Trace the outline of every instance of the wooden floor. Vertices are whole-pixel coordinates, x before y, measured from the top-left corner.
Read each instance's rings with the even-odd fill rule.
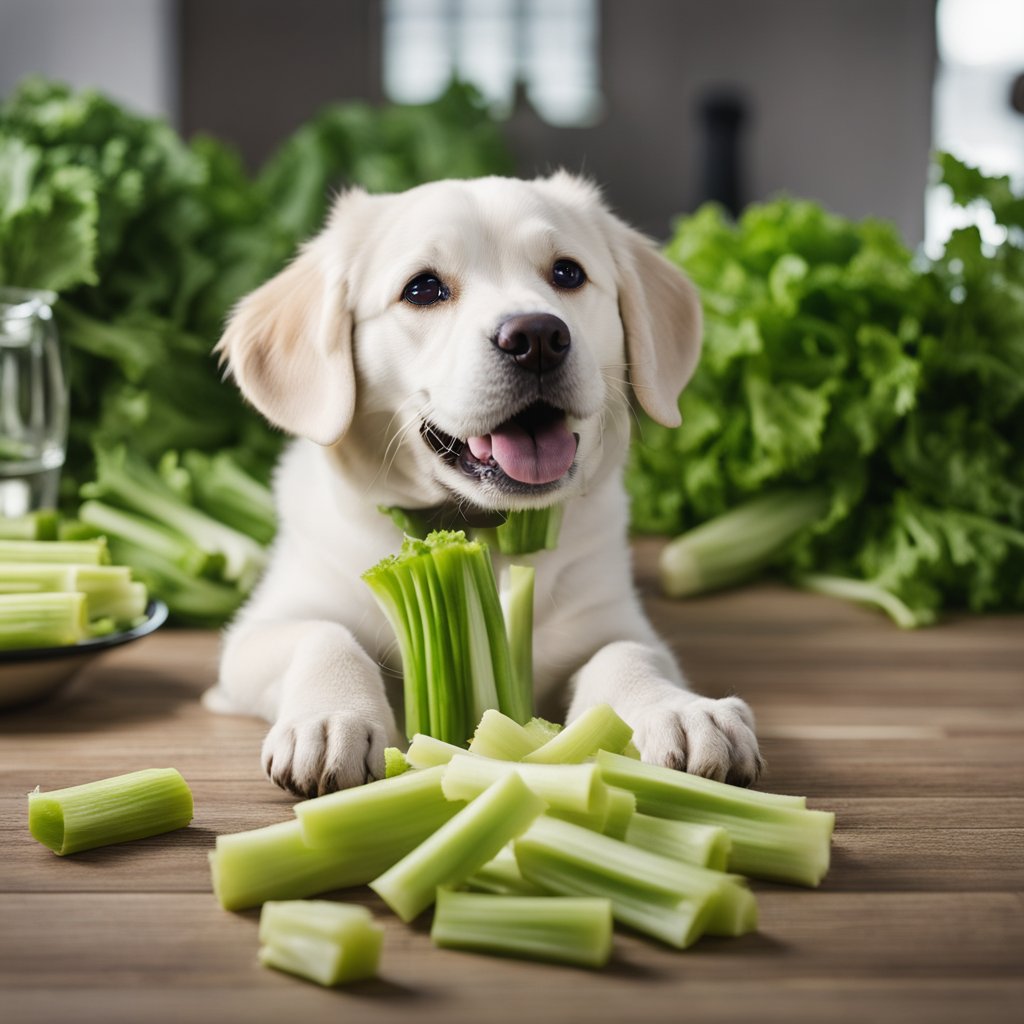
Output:
[[[767,585],[680,605],[656,598],[649,571],[654,545],[638,548],[639,575],[652,615],[679,652],[695,684],[709,695],[743,694],[754,707],[769,768],[765,788],[809,795],[811,805],[838,813],[832,871],[816,892],[758,883],[761,928],[739,940],[705,940],[682,954],[621,931],[611,967],[598,973],[434,950],[424,927],[402,927],[366,889],[353,895],[385,920],[387,931],[381,979],[339,992],[325,991],[256,965],[256,913],[224,913],[211,895],[206,856],[217,835],[290,818],[291,801],[262,778],[258,764],[261,722],[212,716],[195,699],[215,676],[216,636],[167,630],[93,663],[61,697],[32,709],[0,715],[0,1018],[5,1024],[77,1022],[391,1022],[688,1022],[983,1022],[1020,1021],[1024,1012],[1024,618],[960,619],[926,632],[902,633],[869,612]],[[169,765],[182,771],[196,795],[196,820],[183,832],[61,859],[34,842],[27,833],[25,795],[32,787],[56,788],[144,767]]]

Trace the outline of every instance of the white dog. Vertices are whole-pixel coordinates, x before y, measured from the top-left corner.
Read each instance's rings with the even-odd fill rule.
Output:
[[[267,573],[225,637],[219,685],[206,696],[210,708],[263,716],[273,723],[263,746],[263,766],[273,782],[303,797],[351,786],[382,775],[384,746],[399,739],[384,680],[396,675],[394,639],[360,573],[399,547],[402,534],[378,506],[457,511],[473,514],[564,503],[559,548],[527,557],[537,569],[535,656],[536,695],[542,709],[567,702],[569,720],[592,705],[607,702],[632,726],[642,759],[722,780],[750,785],[762,768],[750,710],[739,698],[705,699],[690,692],[676,663],[648,622],[633,589],[622,472],[629,439],[632,399],[661,424],[678,424],[677,398],[699,359],[700,309],[691,284],[642,236],[609,213],[595,188],[563,172],[534,182],[497,178],[431,183],[397,195],[369,195],[355,189],[339,197],[326,226],[285,270],[239,304],[218,347],[242,392],[272,423],[301,438],[285,453],[275,480],[281,525]]]

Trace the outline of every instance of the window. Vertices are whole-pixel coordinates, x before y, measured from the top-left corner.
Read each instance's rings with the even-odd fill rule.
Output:
[[[582,126],[596,123],[603,107],[599,84],[599,0],[497,0],[384,0],[383,69],[385,94],[396,103],[424,103],[439,97],[453,76],[476,86],[498,114],[508,115],[515,105],[520,87],[529,103],[546,122],[561,126]]]

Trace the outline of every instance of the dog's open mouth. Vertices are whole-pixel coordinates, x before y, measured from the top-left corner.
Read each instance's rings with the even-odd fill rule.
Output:
[[[420,431],[428,444],[448,465],[456,466],[469,476],[484,480],[505,479],[527,487],[544,487],[557,482],[569,472],[575,460],[580,435],[569,430],[565,412],[544,402],[535,402],[510,419],[496,426],[488,433],[463,439],[453,438],[432,424],[424,422]]]

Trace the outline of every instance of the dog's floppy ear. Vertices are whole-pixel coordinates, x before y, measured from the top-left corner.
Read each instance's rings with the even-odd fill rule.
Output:
[[[326,233],[307,244],[289,266],[238,304],[215,351],[227,365],[242,393],[273,425],[326,446],[343,437],[352,422],[356,397],[351,335],[352,327],[342,272],[328,254]]]
[[[655,421],[669,427],[678,426],[681,420],[678,408],[679,395],[695,370],[700,355],[702,318],[699,298],[691,282],[658,251],[652,241],[610,214],[612,225],[612,250],[618,272],[620,314],[623,321],[631,386],[641,406]]]

